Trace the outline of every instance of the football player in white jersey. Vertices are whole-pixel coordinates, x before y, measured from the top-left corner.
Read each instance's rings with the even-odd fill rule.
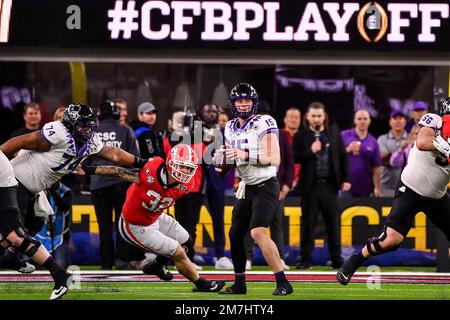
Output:
[[[273,295],[285,295],[293,293],[293,289],[285,276],[278,251],[276,245],[267,234],[268,228],[278,207],[279,191],[279,184],[276,176],[277,172],[277,166],[280,162],[280,156],[277,123],[270,115],[257,115],[258,96],[254,88],[246,83],[239,83],[231,90],[229,100],[235,118],[227,122],[225,129],[225,146],[218,150],[214,159],[215,166],[221,165],[220,155],[224,156],[226,163],[234,163],[242,180],[238,190],[232,216],[232,225],[229,233],[231,248],[231,252],[235,275],[235,283],[219,293],[226,294],[246,294],[247,290],[245,279],[246,254],[244,244],[244,238],[249,229],[252,237],[261,249],[265,259],[274,272],[277,285]]]
[[[36,217],[32,208],[37,194],[49,188],[63,176],[71,172],[85,159],[89,156],[95,154],[103,158],[114,162],[120,165],[132,166],[140,168],[147,162],[119,148],[104,146],[96,131],[96,116],[88,105],[80,104],[71,104],[65,109],[63,120],[47,123],[41,130],[13,138],[1,145],[0,149],[6,156],[11,157],[20,150],[17,156],[11,162],[14,169],[15,176],[19,183],[17,194],[22,223],[28,234],[33,235],[40,231],[44,222],[44,218]],[[17,265],[17,256],[8,254],[0,257],[1,265],[11,265],[15,270]]]
[[[450,239],[450,198],[447,192],[450,174],[450,165],[446,158],[450,158],[450,144],[440,136],[440,131],[444,132],[449,130],[442,130],[442,116],[450,115],[450,98],[447,98],[442,105],[441,116],[431,113],[424,114],[419,122],[420,129],[414,145],[409,154],[407,164],[402,173],[396,188],[391,210],[386,220],[383,232],[377,237],[370,238],[362,250],[354,253],[337,272],[337,281],[343,285],[348,284],[355,271],[367,260],[374,256],[393,251],[399,248],[412,226],[415,215],[419,212],[424,212],[437,228],[443,231],[449,241]]]
[[[17,202],[17,197],[16,193],[18,183],[14,176],[13,169],[7,157],[0,150],[0,166],[1,170],[0,175],[0,245],[4,248],[11,248],[28,256],[37,264],[48,269],[55,283],[50,299],[53,300],[59,298],[67,292],[69,286],[72,281],[72,276],[59,266],[41,243],[37,240],[31,237],[23,230],[21,221],[19,220],[20,214]]]

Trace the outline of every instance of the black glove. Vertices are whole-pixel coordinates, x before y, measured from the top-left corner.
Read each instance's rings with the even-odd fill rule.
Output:
[[[135,156],[135,159],[133,165],[134,168],[143,168],[148,161],[150,159],[144,159],[137,156]]]
[[[86,165],[83,163],[82,162],[82,167],[85,172],[86,175],[95,175],[95,173],[96,167],[94,166],[90,166]]]

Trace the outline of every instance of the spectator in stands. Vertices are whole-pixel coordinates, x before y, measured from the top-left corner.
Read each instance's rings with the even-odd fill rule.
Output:
[[[338,190],[347,191],[351,189],[349,168],[345,148],[339,131],[336,127],[327,125],[327,115],[324,104],[318,102],[313,102],[308,106],[306,116],[306,126],[300,130],[294,138],[294,149],[295,161],[302,164],[299,187],[301,198],[302,215],[301,220],[301,261],[296,268],[303,269],[309,269],[313,266],[311,256],[314,248],[315,228],[318,218],[319,212],[321,212],[324,220],[327,232],[328,247],[330,254],[332,268],[338,268],[342,265],[340,233],[340,219],[338,205]]]
[[[65,107],[60,107],[56,109],[53,116],[53,121],[62,121],[64,114]]]
[[[156,122],[157,118],[157,110],[153,104],[149,102],[144,102],[139,105],[137,109],[138,121],[133,121],[129,124],[133,129],[135,133],[136,138],[138,142],[139,150],[142,158],[148,158],[156,156],[160,156],[164,157],[164,154],[162,146],[162,133],[154,130],[154,126]]]
[[[212,218],[214,240],[215,256],[214,261],[216,269],[233,269],[233,265],[230,259],[225,256],[225,242],[224,219],[225,193],[225,177],[220,177],[212,164],[205,163],[206,189],[206,194],[207,206]],[[213,104],[204,104],[199,111],[199,118],[201,119],[203,127],[209,130],[214,130],[210,132],[223,142],[223,133],[218,125],[219,115],[219,108]]]
[[[235,171],[234,169],[230,169],[228,173],[225,176],[225,195],[230,197],[234,197],[235,187]],[[227,113],[221,108],[220,108],[218,124],[221,130],[222,134],[224,133],[226,123],[228,122],[229,118]]]
[[[390,158],[393,153],[406,147],[408,143],[408,136],[405,130],[406,122],[406,116],[401,110],[393,110],[390,115],[389,125],[391,129],[387,134],[382,135],[378,138],[378,142],[380,149],[382,162],[381,173],[381,192],[384,197],[394,197],[394,189],[401,174],[402,168],[396,167],[392,167],[390,164]]]
[[[393,153],[390,158],[389,162],[391,166],[391,167],[398,168],[402,168],[402,169],[406,166],[409,153],[414,144],[420,129],[419,125],[416,125],[411,128],[411,131],[409,135],[408,143],[404,145],[404,146]]]
[[[342,138],[346,149],[352,180],[352,188],[347,192],[341,192],[340,197],[368,197],[372,195],[376,197],[381,197],[381,160],[379,146],[376,138],[371,135],[368,130],[371,122],[370,113],[366,110],[362,109],[354,112],[354,120],[355,128],[347,130],[341,132]]]
[[[128,114],[128,110],[127,103],[125,100],[121,99],[115,99],[114,102],[115,103],[120,114],[119,124],[124,125],[128,125],[127,118]]]
[[[104,270],[111,270],[114,265],[119,269],[142,269],[141,263],[145,257],[144,251],[127,243],[119,234],[117,227],[123,204],[124,204],[129,183],[117,177],[101,176],[91,176],[90,185],[92,198],[99,226],[100,240],[100,250],[101,268]],[[103,144],[107,146],[116,147],[120,148],[136,156],[139,156],[136,140],[133,131],[130,127],[119,124],[120,114],[114,102],[110,101],[104,101],[99,107],[97,115],[99,120],[99,123],[97,131],[102,139]],[[89,164],[94,166],[107,165],[112,165],[112,163],[102,159],[94,157],[92,160],[88,159]],[[113,237],[113,230],[116,230],[116,251],[115,249]],[[113,212],[114,214],[114,224],[113,221]]]
[[[219,127],[223,130],[225,129],[225,126],[229,119],[229,118],[226,112],[220,110],[218,118],[218,123]]]
[[[298,108],[294,107],[289,107],[286,112],[284,119],[284,125],[285,127],[281,130],[286,132],[289,144],[292,148],[293,143],[293,139],[299,130],[301,125],[301,112]],[[294,174],[293,185],[290,187],[294,189],[287,195],[289,196],[298,196],[299,194],[295,188],[298,184],[301,167],[301,163],[294,163]]]
[[[33,102],[28,104],[24,107],[23,114],[23,118],[25,123],[24,126],[16,130],[11,134],[10,138],[29,133],[40,129],[41,115],[40,106],[36,103]]]
[[[420,101],[416,101],[413,105],[411,113],[411,119],[409,119],[406,125],[405,129],[408,134],[410,133],[412,128],[416,125],[418,125],[419,121],[423,115],[427,113],[428,109],[428,105],[426,102]]]

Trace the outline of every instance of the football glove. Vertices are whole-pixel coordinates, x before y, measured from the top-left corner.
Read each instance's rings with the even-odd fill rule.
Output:
[[[444,140],[441,136],[438,135],[432,142],[434,146],[441,154],[445,155],[446,159],[450,157],[450,146],[449,142]]]

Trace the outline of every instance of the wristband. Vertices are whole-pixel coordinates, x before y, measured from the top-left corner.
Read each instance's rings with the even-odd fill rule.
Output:
[[[82,167],[85,172],[86,175],[95,175],[96,167],[94,166],[89,166],[82,164]]]
[[[134,162],[132,166],[135,168],[143,168],[148,161],[148,159],[144,159],[137,156],[135,156],[135,158]]]

